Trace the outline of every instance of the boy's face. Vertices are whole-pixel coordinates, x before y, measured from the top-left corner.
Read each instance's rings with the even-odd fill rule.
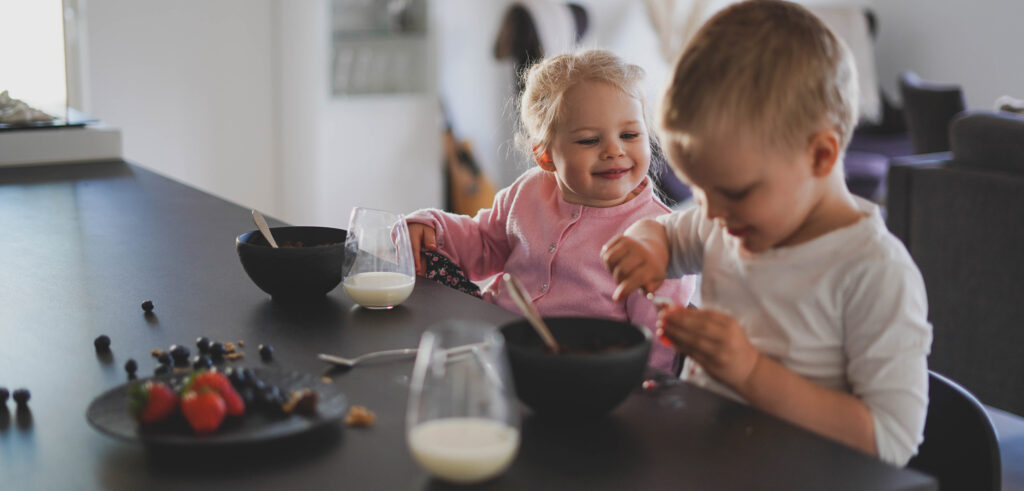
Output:
[[[694,189],[695,197],[710,219],[716,220],[750,252],[759,252],[789,244],[808,221],[820,196],[818,182],[812,172],[812,152],[796,149],[790,151],[768,150],[751,138],[738,137],[734,134],[694,140],[690,151],[683,154],[676,142],[668,146],[673,167]]]
[[[554,171],[564,199],[568,202],[596,207],[615,206],[631,199],[634,191],[643,180],[650,165],[650,147],[648,131],[644,120],[641,102],[612,85],[601,82],[582,82],[564,94],[564,114],[555,131],[548,151],[553,163],[541,166]]]

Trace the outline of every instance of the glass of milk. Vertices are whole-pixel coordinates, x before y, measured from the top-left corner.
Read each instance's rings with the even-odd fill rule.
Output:
[[[469,484],[486,481],[499,475],[510,467],[518,451],[520,439],[519,413],[501,335],[489,326],[459,321],[450,321],[430,328],[422,335],[411,379],[407,415],[407,442],[414,460],[435,478],[454,483]]]
[[[353,301],[367,309],[390,309],[406,300],[412,293],[415,283],[415,268],[407,225],[402,214],[360,207],[352,209],[345,245],[345,263],[342,269],[344,290]]]

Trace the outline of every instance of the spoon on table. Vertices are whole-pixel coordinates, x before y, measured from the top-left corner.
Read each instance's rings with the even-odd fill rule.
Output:
[[[515,277],[505,272],[503,279],[508,288],[510,294],[522,313],[539,335],[549,349],[554,353],[559,353],[560,349],[552,334],[534,305],[525,289]]]
[[[278,244],[273,237],[265,219],[259,211],[252,209],[252,216],[255,223],[259,230],[270,245],[274,248],[278,248]]]

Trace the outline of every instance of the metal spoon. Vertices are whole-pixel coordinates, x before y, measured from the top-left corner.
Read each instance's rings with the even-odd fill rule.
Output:
[[[517,279],[508,273],[504,273],[503,279],[509,290],[510,294],[520,310],[550,350],[556,354],[560,351],[559,346],[534,305],[525,289]]]
[[[260,231],[269,244],[274,248],[278,248],[278,244],[273,237],[271,232],[262,214],[253,208],[252,213],[253,220]]]
[[[351,358],[323,353],[318,354],[318,358],[323,361],[347,368],[351,368],[364,361],[381,357],[394,356],[398,357],[402,356],[415,355],[419,348],[405,348],[403,349],[395,349],[370,352]],[[470,351],[480,344],[471,344],[470,345],[456,346],[445,351],[452,355]]]

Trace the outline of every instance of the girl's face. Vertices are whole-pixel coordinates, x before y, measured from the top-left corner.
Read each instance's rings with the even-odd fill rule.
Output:
[[[669,151],[674,167],[693,188],[695,197],[709,218],[716,221],[741,242],[744,249],[751,252],[759,252],[778,247],[799,243],[804,231],[810,223],[820,196],[818,181],[812,173],[812,155],[802,150],[786,151],[768,150],[736,134],[703,139],[684,155],[680,154],[677,144],[669,144]]]
[[[650,144],[641,102],[612,85],[604,82],[586,81],[574,86],[564,94],[564,114],[556,128],[548,151],[552,162],[540,164],[546,170],[553,171],[565,201],[593,207],[610,207],[629,201],[647,173],[650,163]]]

